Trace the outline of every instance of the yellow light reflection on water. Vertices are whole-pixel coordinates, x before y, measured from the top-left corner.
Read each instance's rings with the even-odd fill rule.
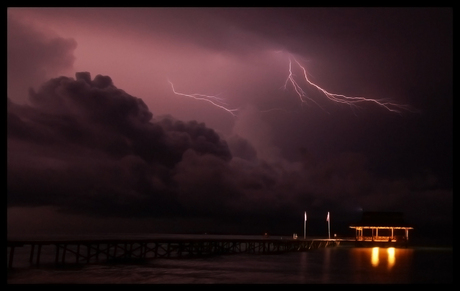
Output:
[[[371,262],[374,267],[378,266],[379,262],[379,247],[373,247],[372,250]]]
[[[395,262],[395,248],[393,247],[391,247],[387,249],[388,257],[388,267],[391,268],[394,266]]]
[[[371,263],[373,267],[377,267],[379,264],[380,251],[379,247],[374,247],[372,248]],[[387,249],[387,255],[388,268],[391,269],[395,264],[395,248],[393,247],[391,247]]]

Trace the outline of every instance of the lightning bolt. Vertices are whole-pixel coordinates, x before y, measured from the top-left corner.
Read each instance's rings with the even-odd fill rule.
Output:
[[[286,89],[288,83],[291,83],[302,104],[306,104],[308,100],[313,102],[317,105],[324,110],[320,105],[311,98],[307,96],[306,92],[302,88],[297,82],[294,78],[294,75],[292,71],[292,58],[303,73],[303,78],[307,85],[311,86],[315,88],[319,91],[329,100],[338,103],[346,104],[353,108],[358,108],[357,104],[366,102],[369,103],[374,103],[382,107],[391,112],[401,113],[401,110],[410,110],[409,106],[399,104],[392,102],[362,97],[354,97],[346,96],[341,94],[337,94],[331,93],[322,88],[318,85],[312,82],[308,77],[307,72],[304,66],[292,56],[289,56],[289,73],[285,83],[284,88]]]
[[[307,104],[307,102],[305,98],[311,101],[317,105],[319,107],[325,111],[317,102],[310,98],[302,88],[296,81],[294,78],[294,75],[292,69],[292,64],[291,57],[289,57],[289,73],[284,85],[284,88],[286,91],[288,82],[290,82],[294,88],[295,91],[299,97],[301,104]],[[305,75],[306,77],[306,70],[304,70]],[[309,83],[308,79],[307,80]]]
[[[329,92],[311,81],[308,77],[306,68],[295,58],[290,54],[288,54],[288,74],[283,87],[286,91],[289,84],[292,86],[302,105],[308,105],[310,102],[315,104],[324,111],[329,114],[321,105],[307,94],[307,90],[303,88],[297,80],[293,70],[293,65],[297,65],[297,70],[302,70],[302,84],[315,89],[321,93],[328,100],[337,103],[345,104],[354,109],[361,108],[357,105],[364,103],[373,103],[391,112],[402,114],[402,110],[412,111],[409,106],[399,104],[386,100],[381,99],[381,100],[363,97],[349,96]],[[214,106],[226,111],[235,117],[236,113],[239,109],[230,109],[224,98],[219,97],[216,95],[208,95],[195,93],[193,94],[189,94],[181,93],[176,91],[172,82],[168,80],[175,95],[192,98],[196,100],[209,102]],[[261,112],[288,111],[282,108],[271,108],[273,109],[261,110]],[[282,51],[277,51],[274,53],[282,53]]]
[[[236,112],[240,109],[232,109],[225,107],[229,104],[225,103],[223,98],[217,96],[211,95],[200,94],[196,93],[192,94],[188,94],[177,92],[174,87],[174,84],[169,80],[168,80],[174,93],[175,94],[181,96],[192,98],[196,100],[199,100],[208,102],[212,104],[212,105],[224,110],[234,116],[236,116],[235,112]]]

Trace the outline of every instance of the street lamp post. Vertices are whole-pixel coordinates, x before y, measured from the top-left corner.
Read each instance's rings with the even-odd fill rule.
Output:
[[[307,218],[307,214],[305,211],[304,216],[304,239],[306,239],[306,226]]]

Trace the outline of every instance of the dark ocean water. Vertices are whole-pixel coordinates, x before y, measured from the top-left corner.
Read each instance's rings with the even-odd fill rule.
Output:
[[[337,247],[324,248],[306,252],[297,252],[267,255],[255,254],[236,254],[202,258],[174,259],[154,259],[144,264],[96,265],[87,265],[58,269],[53,266],[54,254],[53,250],[44,251],[40,268],[30,267],[28,263],[28,250],[19,248],[15,254],[14,269],[7,272],[7,284],[40,284],[45,283],[76,284],[243,284],[371,284],[438,283],[453,283],[453,247],[433,247],[417,246],[406,248],[358,248],[342,245]],[[153,237],[140,235],[139,237]]]

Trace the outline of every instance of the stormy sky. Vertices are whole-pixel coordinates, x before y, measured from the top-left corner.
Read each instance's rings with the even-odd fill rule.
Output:
[[[273,233],[287,235],[303,232],[303,212],[307,211],[311,235],[327,236],[326,215],[331,212],[331,233],[350,235],[349,224],[359,219],[362,211],[401,211],[419,235],[452,235],[453,193],[453,11],[448,8],[7,8],[7,234],[42,234],[120,232],[194,232],[246,234]]]

